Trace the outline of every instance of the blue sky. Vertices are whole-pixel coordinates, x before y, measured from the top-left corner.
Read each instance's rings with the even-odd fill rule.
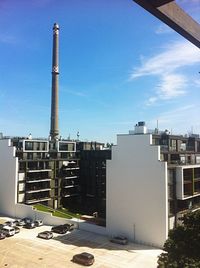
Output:
[[[189,132],[200,133],[200,50],[186,40],[136,4],[131,0],[31,0],[8,0],[0,2],[0,108],[0,131],[5,135],[27,135],[31,132],[33,137],[48,137],[50,126],[52,31],[54,21],[60,25],[60,48],[59,127],[61,136],[75,138],[78,130],[81,140],[87,140],[116,143],[116,134],[127,133],[139,121],[146,121],[147,127],[152,129],[156,127],[157,121],[160,129],[168,129],[173,133],[184,134]],[[200,23],[200,0],[179,0],[179,4]]]

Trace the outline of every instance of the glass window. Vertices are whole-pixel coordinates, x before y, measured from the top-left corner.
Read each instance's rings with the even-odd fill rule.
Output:
[[[25,150],[33,150],[33,142],[27,141],[25,141]]]

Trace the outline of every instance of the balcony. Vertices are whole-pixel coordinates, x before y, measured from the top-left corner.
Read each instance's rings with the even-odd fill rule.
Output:
[[[40,192],[49,191],[52,189],[50,188],[46,188],[42,189],[38,189],[30,190],[32,189],[26,190],[26,193],[33,193]]]
[[[165,152],[169,151],[169,146],[167,145],[160,145],[160,150],[161,152]]]
[[[27,178],[26,183],[36,183],[41,182],[50,181],[52,180],[48,178],[44,179],[46,178],[42,179],[44,178],[39,179],[35,178],[35,180],[33,177],[32,179],[28,179]]]
[[[27,173],[32,173],[45,172],[49,172],[53,170],[51,169],[44,169],[40,168],[42,169],[28,168],[27,171]]]
[[[71,179],[78,178],[78,176],[66,176],[68,177],[64,177],[64,179]]]
[[[63,167],[63,170],[76,170],[80,169],[80,167]]]
[[[43,197],[45,198],[40,198],[36,199],[26,200],[26,202],[24,203],[28,204],[32,204],[41,202],[51,200],[51,198],[49,197]]]
[[[63,188],[71,188],[78,187],[78,185],[67,185],[65,186],[61,187]]]
[[[193,146],[186,146],[186,151],[189,152],[194,152],[195,151],[195,147]]]

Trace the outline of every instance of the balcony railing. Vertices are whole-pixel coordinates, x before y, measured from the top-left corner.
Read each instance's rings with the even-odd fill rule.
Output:
[[[38,168],[39,169],[33,168],[27,168],[27,172],[30,173],[44,172],[48,172],[53,170],[49,168],[46,169]]]
[[[63,188],[71,188],[78,187],[78,185],[65,185],[67,186],[63,186]]]
[[[80,167],[63,167],[63,170],[75,170],[80,169]]]
[[[78,178],[78,176],[66,176],[68,177],[64,177],[64,179],[71,179]]]
[[[52,180],[48,178],[44,179],[46,178],[42,179],[43,178],[39,179],[35,179],[31,178],[33,179],[28,179],[27,178],[26,183],[36,183],[41,182],[50,181]]]
[[[27,188],[26,193],[33,193],[40,192],[49,191],[52,189],[50,188],[45,188],[41,189],[37,189],[31,190],[33,189],[28,189]]]
[[[36,199],[26,200],[26,202],[24,203],[29,204],[37,203],[50,200],[52,199],[49,197],[43,197],[45,198],[40,198]]]

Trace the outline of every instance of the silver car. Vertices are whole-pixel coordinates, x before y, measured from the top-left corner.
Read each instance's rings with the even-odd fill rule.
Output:
[[[53,238],[53,233],[50,231],[44,231],[40,233],[38,233],[38,237],[44,239],[48,239],[46,240]]]

